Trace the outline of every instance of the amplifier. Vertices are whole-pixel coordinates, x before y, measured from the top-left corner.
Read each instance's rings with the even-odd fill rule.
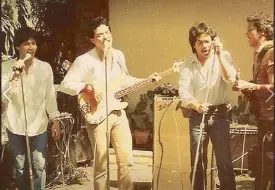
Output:
[[[245,125],[233,124],[235,125],[231,125],[230,128],[230,134],[240,134],[255,135],[259,132],[257,132],[257,127],[253,125]]]
[[[191,188],[190,179],[191,166],[190,153],[189,126],[188,119],[183,117],[181,109],[178,109],[180,104],[179,98],[175,97],[167,97],[155,96],[154,109],[154,118],[153,141],[153,190],[164,190],[171,189],[176,190],[189,189]],[[208,185],[207,189],[210,189],[211,181],[212,176],[210,175],[212,170],[209,170],[211,166],[212,150],[212,145],[213,144],[209,143],[208,152],[208,163],[207,177]]]
[[[86,126],[81,126],[80,129],[77,130],[77,134],[73,134],[71,138],[71,142],[69,153],[70,151],[70,157],[72,164],[76,166],[77,164],[82,162],[89,161],[93,159],[93,150],[87,133]]]
[[[236,124],[230,126],[231,142],[231,150],[233,166],[235,170],[240,170],[245,169],[243,170],[248,170],[248,153],[253,147],[253,146],[257,145],[257,127],[253,125],[240,125]]]

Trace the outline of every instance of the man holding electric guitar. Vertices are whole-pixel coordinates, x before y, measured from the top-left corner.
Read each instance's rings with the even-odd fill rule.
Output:
[[[274,49],[273,38],[274,40],[273,16],[268,14],[261,13],[259,14],[254,14],[247,17],[247,31],[246,33],[249,45],[254,49],[253,78],[253,82],[248,82],[240,79],[236,81],[233,90],[238,90],[243,92],[250,102],[250,112],[256,115],[258,132],[258,142],[259,150],[257,153],[259,156],[258,160],[259,162],[258,167],[259,165],[258,171],[255,171],[255,189],[258,190],[271,188],[274,181],[274,130],[274,97],[272,97],[272,90],[274,93]]]
[[[133,91],[148,84],[156,83],[164,76],[170,73],[172,68],[159,74],[155,73],[151,75],[146,79],[141,79],[130,76],[126,68],[124,54],[119,50],[112,48],[112,37],[109,26],[105,18],[99,17],[92,20],[88,36],[94,47],[89,51],[78,57],[76,59],[62,82],[59,90],[71,95],[78,95],[79,106],[86,120],[87,130],[93,148],[95,152],[94,157],[94,188],[98,190],[103,190],[108,189],[108,150],[109,142],[109,138],[115,151],[118,168],[118,188],[125,190],[133,189],[132,168],[133,164],[132,155],[132,139],[128,121],[124,109],[128,104],[119,100],[124,96]],[[110,138],[108,135],[110,132]]]

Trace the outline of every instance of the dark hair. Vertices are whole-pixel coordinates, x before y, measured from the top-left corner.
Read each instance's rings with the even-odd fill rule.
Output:
[[[192,51],[195,55],[196,51],[196,49],[194,48],[197,37],[201,36],[202,34],[206,34],[210,36],[212,40],[217,36],[217,33],[209,26],[205,23],[201,22],[202,23],[196,23],[190,28],[189,33],[189,42],[192,49]]]
[[[22,27],[24,28],[21,28],[16,31],[15,32],[14,45],[15,47],[19,47],[22,43],[32,38],[32,39],[36,40],[36,38],[37,36],[35,31],[31,28],[27,27]]]
[[[87,36],[90,38],[93,38],[94,36],[94,30],[101,25],[104,25],[109,26],[109,24],[106,18],[99,16],[101,17],[97,17],[92,20],[89,27]],[[110,27],[109,28],[110,30]]]
[[[262,13],[256,13],[252,14],[247,17],[247,22],[253,24],[254,27],[256,28],[257,32],[264,32],[265,36],[267,40],[273,40],[274,38],[274,28],[273,30],[274,25],[273,16],[269,14],[261,12]]]

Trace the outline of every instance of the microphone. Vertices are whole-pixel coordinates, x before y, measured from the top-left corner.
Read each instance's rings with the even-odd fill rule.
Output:
[[[212,43],[214,51],[214,55],[217,54],[217,46],[215,45],[215,41],[220,41],[220,38],[216,36],[214,39],[214,41]]]
[[[17,74],[18,74],[22,72],[23,71],[23,67],[19,68],[15,66],[12,67],[12,72],[9,79],[11,81],[16,73]],[[32,57],[30,53],[27,53],[24,58],[24,59],[21,60],[24,62],[28,60]]]

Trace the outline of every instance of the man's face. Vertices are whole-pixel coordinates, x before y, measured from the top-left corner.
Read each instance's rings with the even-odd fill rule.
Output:
[[[21,59],[25,58],[25,57],[27,53],[31,54],[32,57],[34,57],[36,53],[37,47],[36,41],[34,39],[30,38],[29,40],[25,41],[24,42],[20,44],[21,45],[15,48],[19,51],[19,58]]]
[[[97,48],[102,50],[103,52],[105,45],[107,49],[108,48],[112,47],[112,36],[108,26],[104,25],[101,25],[95,29],[94,32],[94,36],[95,37],[91,38],[91,41]]]
[[[248,23],[248,25],[246,35],[248,39],[248,44],[249,42],[250,47],[254,47],[254,48],[258,47],[260,39],[262,36],[256,29],[253,24],[254,23]]]
[[[194,47],[196,51],[198,58],[207,58],[210,54],[212,45],[212,41],[211,36],[206,34],[202,34],[201,36],[197,37],[197,39],[195,43]]]

